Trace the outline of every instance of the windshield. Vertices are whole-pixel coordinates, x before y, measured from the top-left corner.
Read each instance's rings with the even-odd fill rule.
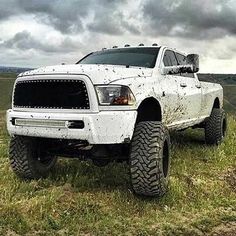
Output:
[[[151,48],[131,48],[113,49],[96,52],[90,54],[84,58],[80,60],[77,64],[98,64],[115,65],[134,66],[141,67],[154,68],[159,50],[161,48],[153,48],[149,47]]]

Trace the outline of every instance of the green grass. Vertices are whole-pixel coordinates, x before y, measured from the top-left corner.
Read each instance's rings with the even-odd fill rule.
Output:
[[[128,164],[118,164],[112,163],[104,168],[95,167],[91,162],[81,162],[77,160],[60,159],[49,178],[36,181],[22,181],[13,174],[8,161],[8,146],[9,138],[6,131],[5,122],[5,111],[10,105],[11,91],[15,79],[0,78],[0,196],[0,235],[14,234],[45,235],[150,235],[209,235],[219,229],[230,228],[231,232],[236,232],[236,181],[236,117],[230,116],[229,120],[229,131],[226,141],[219,147],[209,147],[205,145],[202,131],[191,130],[172,134],[172,162],[170,184],[170,188],[166,196],[160,199],[154,199],[138,197],[132,194],[129,178]],[[225,86],[225,107],[229,112],[235,113],[236,86]]]
[[[15,79],[17,75],[16,73],[10,72],[0,72],[0,79],[5,78],[11,79]]]
[[[0,79],[0,110],[5,110],[11,107],[11,102],[12,88],[14,84],[14,80],[12,79]]]
[[[228,86],[224,86],[224,93],[225,97],[229,102],[233,107],[234,105],[234,111],[236,108],[236,85],[226,85]]]
[[[229,131],[226,141],[219,147],[210,147],[205,145],[202,131],[190,130],[185,132],[172,134],[172,162],[170,184],[170,189],[163,198],[157,199],[138,197],[133,194],[130,187],[128,165],[112,163],[103,168],[94,167],[92,163],[73,160],[61,159],[56,166],[49,178],[36,181],[22,181],[15,176],[10,167],[7,154],[9,137],[6,132],[4,112],[0,112],[0,190],[0,235],[12,234],[47,235],[206,235],[214,232],[220,227],[221,229],[233,225],[232,232],[235,232],[236,214],[236,121],[235,117],[229,117]]]
[[[0,73],[0,110],[5,110],[11,107],[11,99],[12,91],[15,79],[16,78],[16,74],[14,73]]]

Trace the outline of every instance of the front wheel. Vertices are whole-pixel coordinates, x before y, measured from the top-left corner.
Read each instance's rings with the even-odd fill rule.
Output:
[[[131,181],[133,189],[136,194],[148,196],[161,196],[165,194],[167,190],[170,165],[170,138],[168,130],[163,125],[161,122],[151,121],[147,121],[145,122],[141,122],[137,124],[134,133],[133,139],[131,145],[130,163],[130,167]]]
[[[207,144],[214,145],[219,145],[223,140],[226,134],[227,128],[227,120],[225,112],[223,109],[215,108],[214,108],[210,116],[206,121],[205,128],[205,140]]]
[[[46,177],[57,161],[57,157],[47,154],[42,143],[33,138],[20,136],[16,136],[11,138],[9,152],[9,157],[11,166],[16,175],[22,178],[27,179],[37,179],[42,177]]]

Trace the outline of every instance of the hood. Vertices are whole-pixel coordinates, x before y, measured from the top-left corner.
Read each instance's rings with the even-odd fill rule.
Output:
[[[126,68],[125,66],[111,65],[105,65],[75,64],[72,65],[60,65],[44,67],[19,74],[18,78],[19,77],[27,76],[42,75],[64,74],[68,75],[70,74],[87,75],[92,80],[93,84],[108,84],[116,81],[122,79],[140,77],[148,77],[152,75],[152,68],[146,68],[132,67]]]

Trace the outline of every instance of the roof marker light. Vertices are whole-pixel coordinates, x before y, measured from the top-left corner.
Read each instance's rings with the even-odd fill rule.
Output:
[[[143,45],[145,44],[141,43],[137,46],[145,46]]]
[[[127,44],[123,47],[131,47],[129,46],[131,45]]]
[[[152,46],[158,46],[158,44],[157,43],[153,43]]]

